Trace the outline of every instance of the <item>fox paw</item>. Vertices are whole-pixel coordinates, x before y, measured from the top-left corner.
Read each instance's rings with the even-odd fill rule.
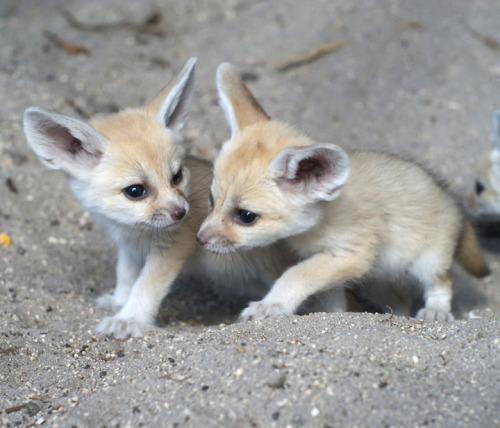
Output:
[[[454,320],[454,316],[450,312],[442,310],[435,309],[429,308],[422,308],[417,312],[416,318],[417,318],[429,321],[449,321]]]
[[[102,308],[115,310],[115,311],[119,309],[123,306],[125,302],[120,302],[114,295],[110,294],[104,294],[96,299],[96,302],[97,306]]]
[[[144,324],[142,324],[133,319],[125,319],[119,318],[115,317],[106,317],[100,322],[96,328],[96,334],[103,334],[111,336],[117,339],[122,339],[130,337],[141,337],[145,328],[148,327]]]
[[[288,315],[292,314],[285,309],[284,305],[278,302],[268,302],[261,301],[257,302],[252,302],[246,309],[241,312],[239,319],[240,321],[259,320],[271,317],[277,317],[281,315]]]

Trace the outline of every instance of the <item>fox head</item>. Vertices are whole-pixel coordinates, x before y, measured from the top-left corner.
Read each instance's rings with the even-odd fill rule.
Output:
[[[347,154],[337,145],[315,143],[292,127],[270,119],[247,88],[239,75],[230,64],[221,64],[217,72],[217,85],[222,107],[231,129],[231,138],[225,142],[215,163],[209,203],[210,213],[203,223],[197,237],[198,242],[211,251],[228,252],[236,249],[266,246],[278,240],[305,232],[318,223],[322,214],[322,204],[338,197],[349,176],[350,164]]]
[[[478,161],[477,166],[476,178],[474,191],[469,198],[473,209],[476,214],[484,218],[490,218],[493,220],[500,218],[500,109],[493,113],[492,123],[494,139],[494,145],[483,152]]]
[[[113,115],[86,123],[74,118],[35,107],[28,108],[24,114],[24,129],[27,140],[34,152],[47,167],[64,171],[69,177],[72,190],[83,206],[91,212],[123,225],[162,228],[178,225],[189,209],[189,171],[182,166],[185,154],[180,133],[185,123],[193,90],[196,58],[191,58],[182,71],[147,104],[141,108],[127,109]]]

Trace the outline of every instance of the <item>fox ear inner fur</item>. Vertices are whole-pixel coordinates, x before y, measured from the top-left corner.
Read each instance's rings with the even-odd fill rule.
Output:
[[[332,200],[338,197],[350,174],[350,162],[346,153],[339,146],[328,144],[317,144],[312,146],[297,148],[288,148],[279,153],[271,163],[269,167],[278,184],[283,190],[309,197],[315,200]]]
[[[105,138],[91,126],[77,119],[36,107],[32,107],[25,110],[23,121],[24,128],[28,143],[42,162],[49,168],[62,170],[73,176],[78,176],[89,171],[98,164],[107,144]]]

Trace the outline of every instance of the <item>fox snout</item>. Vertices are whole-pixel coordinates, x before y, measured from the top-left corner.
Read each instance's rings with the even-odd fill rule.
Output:
[[[180,221],[185,215],[187,211],[186,210],[184,207],[175,207],[172,211],[171,209],[170,215],[173,221]]]
[[[208,239],[203,233],[199,232],[198,233],[196,237],[197,242],[204,247],[205,246],[207,245],[209,240]]]
[[[220,234],[211,226],[203,223],[196,237],[197,242],[205,248],[210,251],[218,253],[227,253],[235,250],[233,243],[226,237]]]
[[[157,211],[152,214],[151,218],[151,222],[153,226],[163,228],[161,227],[166,227],[175,226],[186,216],[189,207],[187,207],[175,204],[172,204]]]
[[[196,237],[197,242],[204,247],[207,247],[213,240],[214,242],[214,234],[210,227],[206,227],[203,223]]]

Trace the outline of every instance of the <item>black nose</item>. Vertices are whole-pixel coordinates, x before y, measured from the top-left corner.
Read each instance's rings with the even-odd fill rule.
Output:
[[[172,219],[175,221],[179,221],[180,220],[185,216],[186,212],[187,211],[183,208],[178,208],[175,210],[170,214]]]

